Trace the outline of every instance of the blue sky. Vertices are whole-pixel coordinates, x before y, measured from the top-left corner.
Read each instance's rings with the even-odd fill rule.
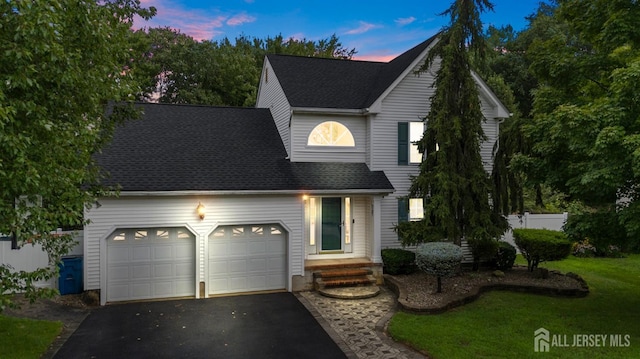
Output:
[[[435,1],[401,0],[390,1],[374,0],[363,1],[347,0],[222,0],[218,1],[192,0],[141,0],[144,7],[155,6],[158,11],[157,17],[148,22],[136,21],[135,27],[172,27],[199,40],[219,40],[227,37],[232,40],[241,35],[263,38],[280,34],[287,38],[318,40],[327,38],[334,34],[339,38],[343,46],[357,49],[356,59],[387,61],[433,35],[448,23],[448,18],[437,15],[449,7],[452,0]],[[494,11],[483,14],[482,19],[485,27],[489,25],[500,26],[510,24],[518,31],[526,25],[525,17],[533,13],[536,9],[540,0],[493,0]]]

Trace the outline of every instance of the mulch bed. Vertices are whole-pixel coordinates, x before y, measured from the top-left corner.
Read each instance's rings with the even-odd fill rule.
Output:
[[[581,297],[588,295],[589,289],[585,281],[578,275],[571,273],[563,274],[557,271],[548,271],[546,278],[542,278],[539,272],[535,273],[528,272],[526,267],[517,266],[501,273],[495,273],[491,270],[471,271],[463,271],[456,276],[442,279],[442,293],[436,293],[437,285],[437,277],[419,271],[408,275],[394,275],[384,274],[385,283],[396,295],[400,308],[405,311],[418,313],[433,314],[441,313],[476,300],[482,293],[493,290],[506,290],[556,296]]]

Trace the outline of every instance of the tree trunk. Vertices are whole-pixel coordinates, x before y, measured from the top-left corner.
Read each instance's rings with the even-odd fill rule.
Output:
[[[541,185],[540,184],[536,184],[535,187],[536,197],[535,202],[536,206],[543,208],[544,208],[544,203]]]

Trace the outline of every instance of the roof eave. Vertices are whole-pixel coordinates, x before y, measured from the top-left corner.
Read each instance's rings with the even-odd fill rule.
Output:
[[[475,71],[471,71],[472,76],[474,80],[478,86],[486,95],[495,107],[494,114],[494,118],[508,118],[512,115],[506,107],[497,96],[486,83]]]
[[[306,107],[291,107],[291,113],[308,114],[320,114],[343,115],[363,115],[371,113],[370,108],[349,109],[335,108]]]
[[[186,196],[235,196],[258,195],[321,195],[332,194],[355,195],[386,195],[394,192],[394,189],[304,189],[298,189],[296,190],[204,190],[206,191],[194,190],[162,191],[120,191],[117,196],[122,197],[163,197]]]

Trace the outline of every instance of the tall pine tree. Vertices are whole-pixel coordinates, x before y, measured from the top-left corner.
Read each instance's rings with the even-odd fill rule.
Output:
[[[471,74],[470,53],[483,60],[485,48],[480,13],[486,10],[493,10],[493,5],[487,0],[456,0],[444,14],[450,16],[450,26],[444,29],[430,53],[421,70],[425,71],[439,65],[435,81],[435,92],[431,99],[430,110],[426,119],[426,130],[418,145],[419,150],[427,155],[420,166],[420,174],[412,179],[411,196],[424,198],[425,218],[418,227],[422,233],[421,237],[425,241],[446,239],[459,245],[464,237],[470,244],[477,260],[481,257],[493,253],[497,248],[497,239],[507,228],[507,221],[491,208],[490,201],[491,185],[488,174],[484,169],[480,152],[480,146],[485,137],[482,126],[484,120],[476,84]]]

